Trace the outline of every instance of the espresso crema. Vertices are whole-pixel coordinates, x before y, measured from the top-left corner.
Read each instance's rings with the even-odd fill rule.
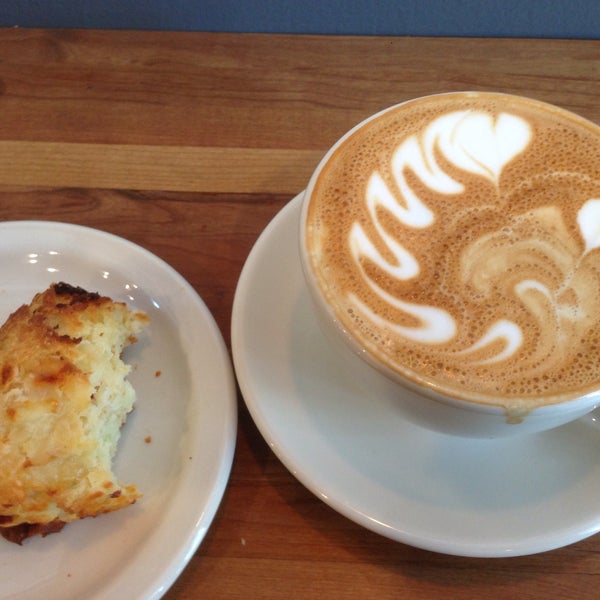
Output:
[[[499,94],[463,93],[435,96],[406,103],[380,114],[350,134],[336,147],[315,179],[306,216],[306,248],[319,287],[345,329],[376,359],[412,381],[458,398],[524,410],[573,398],[600,388],[600,128],[568,112],[532,100]]]

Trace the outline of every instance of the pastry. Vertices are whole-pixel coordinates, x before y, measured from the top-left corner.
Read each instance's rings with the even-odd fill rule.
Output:
[[[63,283],[57,283],[35,296],[30,304],[22,306],[12,314],[0,329],[0,533],[9,540],[21,543],[25,537],[57,531],[67,522],[120,509],[134,503],[140,496],[136,486],[120,484],[112,471],[112,461],[116,451],[121,427],[134,404],[135,392],[127,377],[130,367],[120,358],[124,347],[136,340],[136,335],[149,320],[145,313],[131,309],[124,303]]]

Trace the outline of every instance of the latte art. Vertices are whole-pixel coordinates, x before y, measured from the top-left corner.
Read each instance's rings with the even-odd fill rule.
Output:
[[[527,99],[501,99],[488,94],[448,95],[402,105],[379,116],[349,136],[336,150],[314,184],[307,217],[307,245],[320,288],[346,329],[374,356],[396,372],[451,395],[516,408],[563,400],[600,387],[600,248],[600,133],[593,125],[562,111]]]
[[[372,290],[381,300],[419,320],[419,326],[405,327],[383,321],[352,293],[351,300],[365,317],[415,341],[427,343],[441,343],[449,341],[456,334],[456,323],[450,314],[438,307],[413,304],[391,296],[363,271],[360,260],[367,258],[375,262],[379,268],[392,277],[407,279],[418,276],[420,267],[416,258],[386,232],[378,217],[378,207],[383,208],[406,227],[424,228],[434,225],[435,215],[406,181],[405,173],[409,168],[426,187],[441,194],[452,195],[464,193],[464,186],[441,169],[436,160],[436,150],[448,161],[463,170],[489,179],[496,184],[504,165],[525,148],[532,136],[526,121],[502,112],[495,122],[489,114],[470,110],[454,112],[440,117],[427,126],[421,137],[409,136],[392,155],[392,172],[398,193],[397,197],[385,183],[378,171],[369,178],[365,198],[372,224],[391,255],[391,260],[383,258],[357,221],[353,225],[350,234],[350,246],[357,267]],[[501,329],[513,333],[511,326]]]

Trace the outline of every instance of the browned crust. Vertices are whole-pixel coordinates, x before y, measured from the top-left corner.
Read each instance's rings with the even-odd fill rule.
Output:
[[[25,539],[38,535],[45,537],[50,534],[58,532],[64,527],[65,523],[59,520],[55,520],[45,524],[34,523],[36,524],[26,523],[22,523],[18,525],[9,527],[4,527],[0,528],[0,533],[7,541],[21,545]]]

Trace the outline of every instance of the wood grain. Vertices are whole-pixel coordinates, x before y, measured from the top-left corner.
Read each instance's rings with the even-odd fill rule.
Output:
[[[465,89],[494,90],[524,94],[561,105],[600,123],[600,45],[597,41],[356,37],[0,29],[0,219],[54,219],[96,227],[132,240],[163,258],[187,278],[207,303],[229,345],[230,315],[237,279],[253,243],[274,215],[303,187],[320,157],[341,134],[371,113],[408,98],[429,93]],[[376,535],[343,518],[310,493],[281,464],[259,434],[240,397],[239,433],[230,483],[212,528],[186,569],[165,596],[166,600],[267,598],[530,599],[554,598],[562,600],[597,598],[600,581],[600,539],[597,535],[565,548],[533,556],[487,560],[446,556],[411,548]]]
[[[282,193],[293,194],[303,188],[321,157],[321,153],[309,150],[289,150],[283,149],[170,146],[14,141],[0,141],[0,184],[15,185],[58,186],[117,189],[248,193],[260,188],[266,193]]]

